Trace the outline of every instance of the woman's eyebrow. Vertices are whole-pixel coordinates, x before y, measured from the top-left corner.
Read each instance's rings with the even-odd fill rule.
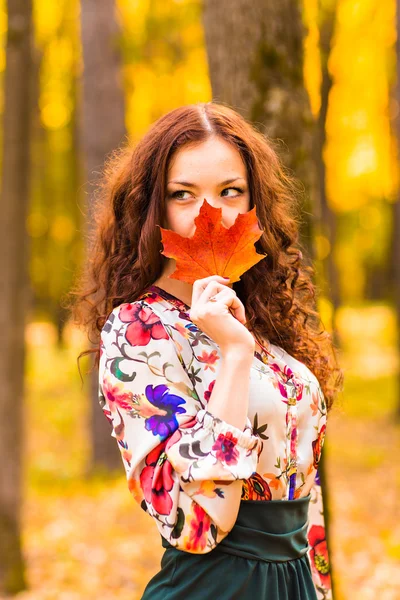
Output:
[[[167,183],[171,183],[181,185],[187,187],[192,187],[194,188],[199,187],[196,184],[185,181],[172,180]],[[227,185],[241,179],[245,180],[243,179],[245,178],[238,176],[240,177],[231,178],[223,181],[218,184],[221,186]]]

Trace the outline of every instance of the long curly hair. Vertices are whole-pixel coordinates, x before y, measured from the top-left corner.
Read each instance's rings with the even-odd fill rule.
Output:
[[[233,288],[245,307],[248,328],[261,343],[266,339],[282,348],[309,367],[320,383],[328,410],[342,387],[343,373],[338,364],[336,351],[332,337],[324,328],[316,306],[317,286],[311,281],[315,271],[299,241],[301,186],[284,165],[272,141],[262,134],[234,110],[220,103],[210,102],[183,106],[173,110],[156,121],[141,140],[134,147],[127,141],[107,157],[94,196],[94,222],[87,237],[87,257],[73,289],[69,291],[67,305],[75,325],[84,328],[93,347],[79,354],[78,361],[85,354],[95,353],[94,367],[98,366],[100,332],[110,312],[121,303],[133,302],[162,275],[166,259],[161,253],[162,248],[160,228],[164,223],[167,174],[172,155],[186,144],[203,142],[211,136],[219,136],[237,148],[247,168],[251,208],[255,206],[260,228],[265,230],[255,245],[257,252],[267,256],[243,274],[238,282],[233,283]]]

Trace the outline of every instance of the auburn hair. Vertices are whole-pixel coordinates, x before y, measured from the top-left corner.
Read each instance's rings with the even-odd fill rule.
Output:
[[[260,228],[265,230],[255,245],[257,252],[267,256],[243,274],[238,282],[233,283],[233,288],[245,307],[248,327],[259,341],[266,339],[279,346],[309,367],[319,381],[329,411],[337,393],[342,390],[343,372],[338,365],[336,349],[331,334],[325,330],[316,306],[317,288],[312,279],[315,271],[299,241],[299,226],[301,222],[300,185],[284,165],[272,141],[231,108],[216,102],[180,106],[159,118],[136,145],[126,142],[108,156],[95,192],[93,209],[94,221],[88,234],[86,259],[67,301],[73,322],[87,331],[89,341],[95,346],[80,353],[78,359],[87,354],[95,353],[94,367],[98,366],[100,352],[99,345],[100,332],[110,312],[120,304],[135,301],[162,273],[166,259],[160,252],[162,248],[160,228],[164,223],[167,174],[172,155],[187,144],[201,143],[211,136],[218,136],[231,144],[238,150],[247,169],[251,208],[255,206]]]

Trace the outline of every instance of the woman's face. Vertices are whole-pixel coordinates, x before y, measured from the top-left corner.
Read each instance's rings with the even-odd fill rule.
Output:
[[[232,226],[238,214],[248,212],[250,208],[250,196],[246,168],[238,151],[235,147],[219,137],[211,137],[207,141],[194,145],[187,145],[176,152],[171,161],[169,168],[167,182],[166,209],[166,220],[165,227],[185,237],[192,237],[195,231],[194,219],[198,214],[205,197],[209,204],[216,208],[222,208],[222,225],[227,228]]]

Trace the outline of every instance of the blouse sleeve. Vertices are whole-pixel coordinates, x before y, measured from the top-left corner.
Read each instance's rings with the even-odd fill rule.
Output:
[[[171,325],[164,325],[154,310],[143,301],[121,304],[111,312],[101,332],[99,374],[100,405],[112,426],[111,434],[117,441],[126,473],[129,489],[138,503],[154,520],[162,536],[174,547],[192,553],[208,553],[229,533],[237,518],[243,481],[255,473],[262,441],[253,434],[249,419],[243,430],[215,417],[207,411],[205,399],[199,397],[185,368],[181,353],[169,333]]]

